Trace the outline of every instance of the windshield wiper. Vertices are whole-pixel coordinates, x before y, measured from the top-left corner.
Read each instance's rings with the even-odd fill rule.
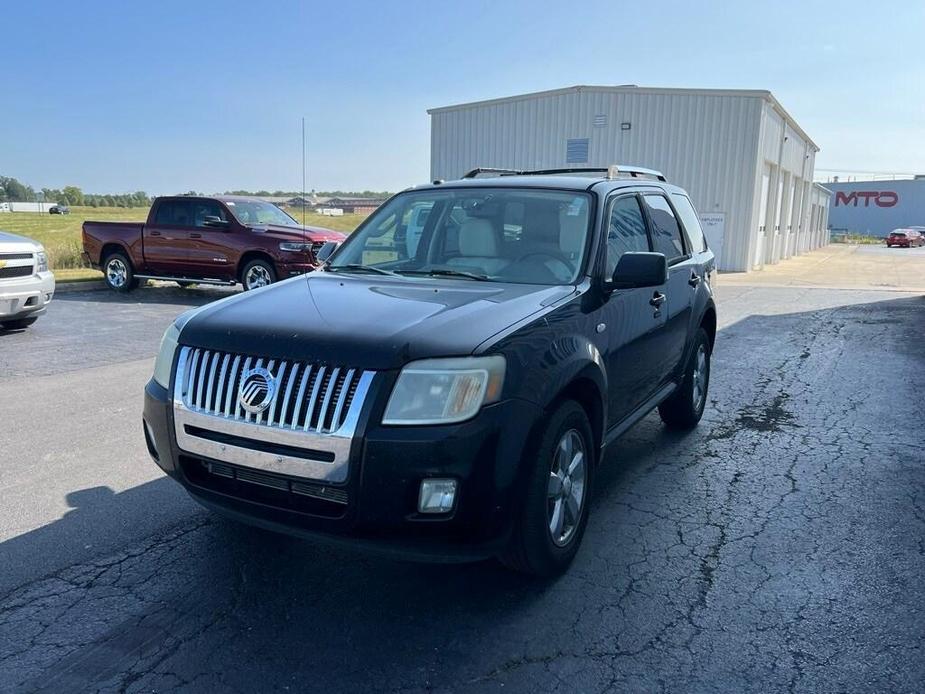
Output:
[[[343,265],[327,265],[324,270],[331,272],[335,272],[340,270],[344,270],[362,272],[363,271],[392,276],[399,276],[398,274],[390,270],[369,265],[357,264],[345,264]]]
[[[407,270],[401,271],[401,274],[418,274],[432,276],[458,277],[481,281],[491,281],[491,279],[486,275],[451,269],[445,269],[437,268],[428,270]]]

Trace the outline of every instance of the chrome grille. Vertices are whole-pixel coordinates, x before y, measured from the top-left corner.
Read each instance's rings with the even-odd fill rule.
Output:
[[[281,429],[326,434],[336,433],[342,428],[353,405],[359,384],[370,379],[373,373],[358,369],[297,361],[269,359],[198,348],[182,347],[177,371],[178,389],[185,407],[194,412]],[[276,378],[276,394],[266,410],[256,415],[246,412],[239,402],[238,393],[242,377],[249,369],[264,368]]]

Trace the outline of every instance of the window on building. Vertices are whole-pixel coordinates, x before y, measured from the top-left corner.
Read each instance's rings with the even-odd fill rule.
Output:
[[[581,138],[579,139],[568,139],[566,150],[566,163],[571,164],[584,164],[588,163],[589,157],[589,138]]]

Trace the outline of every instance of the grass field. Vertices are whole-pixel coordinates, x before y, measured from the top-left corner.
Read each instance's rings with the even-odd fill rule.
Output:
[[[145,221],[149,208],[95,208],[74,206],[69,215],[55,215],[36,213],[0,213],[0,230],[29,237],[43,244],[49,256],[49,264],[59,281],[99,278],[102,273],[83,267],[80,255],[82,251],[81,240],[81,226],[85,220],[104,221]],[[366,215],[346,214],[340,217],[323,216],[313,212],[306,212],[305,219],[306,225],[329,228],[349,233],[364,219]],[[297,220],[301,222],[301,210],[288,210]]]

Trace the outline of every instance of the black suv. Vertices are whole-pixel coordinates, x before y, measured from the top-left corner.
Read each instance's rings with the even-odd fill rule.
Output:
[[[144,429],[149,451],[159,465],[205,507],[262,527],[305,536],[333,539],[418,559],[466,560],[497,556],[514,568],[545,576],[565,570],[577,551],[586,525],[595,472],[606,446],[656,407],[669,427],[688,428],[699,422],[706,400],[717,318],[710,284],[715,264],[688,196],[655,171],[613,166],[608,170],[503,171],[478,169],[458,181],[414,187],[391,198],[327,257],[325,269],[185,313],[166,331],[145,400]]]

